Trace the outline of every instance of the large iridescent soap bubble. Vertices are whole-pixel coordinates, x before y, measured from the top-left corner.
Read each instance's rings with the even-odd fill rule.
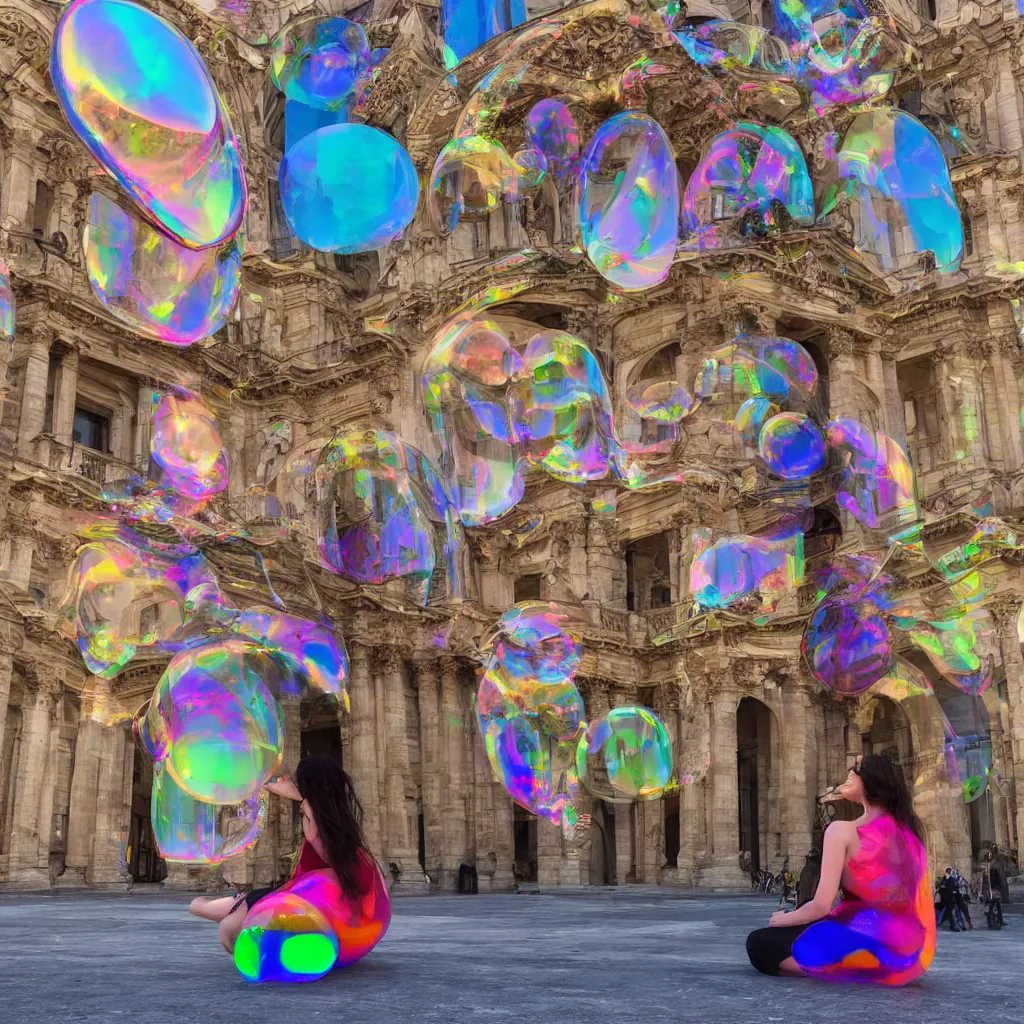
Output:
[[[766,421],[761,430],[758,443],[759,453],[769,471],[785,480],[804,480],[822,470],[826,463],[826,450],[825,439],[817,425],[804,414],[792,412],[782,412]]]
[[[127,0],[75,0],[64,9],[56,27],[51,51],[50,70],[56,96],[72,128],[96,159],[162,228],[184,245],[195,249],[218,245],[236,234],[245,211],[246,187],[238,145],[211,76],[192,44],[165,19]]]
[[[926,654],[934,667],[959,690],[972,696],[979,696],[989,688],[993,680],[994,660],[992,653],[985,653],[979,642],[979,634],[996,632],[990,613],[981,607],[961,617],[939,622],[918,622],[908,631],[911,641]]]
[[[639,383],[629,390],[626,396],[626,401],[630,408],[642,418],[668,423],[677,423],[692,414],[699,406],[699,401],[681,384],[674,380],[652,382],[648,381]]]
[[[781,41],[763,27],[719,19],[713,19],[696,24],[674,25],[675,20],[668,16],[674,34],[693,61],[704,68],[739,67],[754,69],[774,75],[791,75],[793,70],[789,53]]]
[[[281,763],[284,728],[280,710],[272,690],[281,688],[274,681],[289,670],[261,648],[235,640],[226,640],[179,653],[172,659],[156,687],[147,715],[146,727],[157,753],[167,752],[161,763],[181,789],[203,803],[238,804],[257,793]]]
[[[620,706],[612,709],[600,720],[591,724],[580,738],[576,748],[576,771],[585,787],[594,797],[612,802],[627,802],[653,800],[663,796],[672,779],[672,744],[665,725],[655,713],[645,708],[633,706]]]
[[[568,106],[562,100],[548,99],[537,103],[530,109],[525,126],[527,143],[542,153],[546,159],[547,168],[557,181],[561,182],[576,172],[580,157],[580,131]]]
[[[815,216],[813,189],[802,152],[794,139],[783,129],[741,121],[735,128],[715,136],[687,183],[682,200],[681,223],[684,247],[700,251],[720,249],[746,244],[755,239],[782,232],[792,227],[813,225]]]
[[[718,536],[709,528],[699,528],[693,532],[694,552],[690,567],[689,588],[698,610],[725,609],[735,612],[763,613],[773,611],[782,597],[795,591],[802,584],[804,576],[804,558],[803,535],[797,524],[784,526],[776,536],[764,537],[728,534]]]
[[[442,0],[440,7],[440,32],[444,41],[443,55],[446,68],[453,68],[472,52],[494,37],[501,34],[526,21],[527,15],[525,0]]]
[[[642,290],[661,283],[668,275],[678,243],[679,177],[671,144],[660,125],[644,113],[629,111],[613,116],[600,127],[588,147],[583,161],[579,197],[579,215],[583,242],[590,261],[610,284],[624,291]]]
[[[241,250],[235,241],[197,251],[185,247],[139,218],[96,191],[90,197],[86,224],[83,233],[83,249],[88,277],[97,298],[117,318],[142,334],[173,345],[187,345],[210,336],[222,327],[237,299],[241,276]]]
[[[186,615],[185,605],[187,592],[211,578],[202,556],[185,545],[170,549],[145,544],[141,537],[109,537],[84,544],[78,551],[68,573],[66,591],[58,607],[57,629],[77,645],[87,667],[95,676],[114,677],[142,649],[160,646],[172,637]],[[156,608],[156,612],[144,627],[143,612]]]
[[[321,511],[316,528],[321,557],[328,568],[358,583],[380,584],[390,579],[407,579],[418,603],[426,604],[435,567],[443,563],[447,571],[451,596],[461,596],[462,529],[447,486],[424,455],[392,433],[376,430],[356,431],[331,440],[321,451],[314,470]],[[435,534],[442,531],[445,540],[440,544]]]
[[[882,271],[920,273],[920,257],[930,253],[940,274],[958,270],[964,246],[962,218],[954,194],[946,161],[939,143],[920,121],[898,108],[880,107],[859,114],[850,125],[838,155],[839,184],[830,188],[820,214],[825,217],[842,197],[850,201],[854,224],[854,248],[874,258]]]
[[[268,801],[266,790],[231,805],[200,801],[177,785],[172,774],[159,762],[154,768],[151,798],[151,819],[155,841],[163,859],[172,862],[200,865],[216,865],[249,849],[256,844],[265,829]]]
[[[347,103],[360,77],[370,66],[370,51],[364,29],[361,25],[342,17],[325,18],[320,14],[311,14],[288,21],[273,40],[270,71],[273,84],[290,99],[316,109],[339,110]]]
[[[272,894],[270,899],[261,900],[246,916],[244,928],[236,941],[233,954],[235,965],[246,981],[302,982],[313,981],[325,976],[336,964],[338,953],[338,941],[326,917],[313,903],[286,891]]]
[[[227,488],[227,457],[214,414],[201,400],[184,388],[177,387],[154,394],[151,412],[152,431],[150,449],[152,478],[190,505],[201,504]]]
[[[408,153],[392,136],[365,124],[347,123],[322,128],[302,138],[285,155],[279,167],[279,186],[284,212],[295,235],[309,246],[323,252],[356,253],[382,248],[406,228],[415,214],[419,193],[418,177]]]
[[[904,449],[887,435],[871,430],[856,420],[836,418],[826,425],[826,438],[829,446],[839,457],[841,475],[836,496],[837,503],[863,525],[873,529],[891,525],[905,525],[917,517],[913,470]]]
[[[429,192],[429,208],[434,229],[443,234],[451,234],[460,220],[472,221],[486,218],[498,208],[501,202],[514,203],[518,197],[518,181],[515,166],[504,147],[498,142],[475,135],[453,138],[438,154],[431,172]]]
[[[528,467],[507,395],[510,382],[524,374],[521,358],[500,326],[492,321],[463,318],[447,324],[438,335],[426,361],[420,385],[429,425],[441,452],[440,470],[449,479],[461,521],[467,525],[480,525],[500,517],[514,507],[525,493],[525,474]]]
[[[802,652],[812,674],[826,689],[839,696],[853,696],[865,691],[893,670],[895,662],[892,642],[887,622],[877,605],[870,598],[828,597],[810,616],[802,638]]]

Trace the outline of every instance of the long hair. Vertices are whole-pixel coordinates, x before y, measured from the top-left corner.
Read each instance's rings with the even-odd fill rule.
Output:
[[[884,755],[871,754],[863,756],[858,773],[862,781],[867,799],[871,803],[884,809],[900,824],[912,831],[922,843],[926,843],[924,826],[913,809],[910,794],[902,772]]]
[[[366,848],[362,831],[363,809],[356,795],[352,781],[335,760],[327,756],[311,755],[303,758],[298,762],[295,781],[300,794],[308,804],[317,827],[326,861],[336,873],[347,899],[357,899],[365,893],[357,871],[360,852]]]

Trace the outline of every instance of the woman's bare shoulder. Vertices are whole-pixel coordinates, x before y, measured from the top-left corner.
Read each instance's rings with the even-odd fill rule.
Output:
[[[837,839],[846,839],[856,834],[857,826],[857,821],[849,820],[835,820],[827,826],[825,833],[826,837],[831,836]]]

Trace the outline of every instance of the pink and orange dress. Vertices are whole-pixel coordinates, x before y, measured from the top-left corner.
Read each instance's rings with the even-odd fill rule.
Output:
[[[843,898],[827,917],[809,926],[793,943],[792,956],[808,975],[836,981],[862,981],[894,986],[904,985],[921,976],[932,962],[936,941],[936,923],[924,846],[911,830],[897,823],[890,815],[883,815],[858,827],[860,849],[847,861],[842,878]]]

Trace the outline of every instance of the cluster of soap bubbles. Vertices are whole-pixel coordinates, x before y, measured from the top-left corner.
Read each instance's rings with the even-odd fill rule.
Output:
[[[171,344],[186,345],[208,336],[220,327],[235,303],[240,283],[240,231],[246,203],[246,185],[238,143],[213,80],[192,44],[165,19],[128,0],[76,0],[65,7],[55,29],[49,69],[57,99],[74,132],[119,188],[109,197],[98,185],[90,199],[84,245],[88,276],[96,297],[110,312],[137,332]]]
[[[15,306],[13,292],[10,280],[10,273],[6,262],[0,258],[0,338],[13,339],[15,330]]]
[[[555,604],[529,600],[515,605],[501,617],[483,649],[485,657],[476,698],[477,720],[492,770],[516,803],[571,832],[576,827],[581,784],[596,799],[624,802],[659,798],[672,783],[672,745],[664,724],[650,709],[618,706],[596,722],[587,723],[583,699],[574,681],[581,657],[579,624]]]
[[[526,472],[536,466],[557,480],[576,485],[611,478],[632,489],[685,480],[713,480],[709,471],[656,468],[642,459],[640,453],[619,439],[615,429],[609,389],[599,361],[585,342],[562,330],[540,330],[529,339],[520,355],[498,323],[469,313],[452,319],[438,334],[427,358],[420,387],[429,425],[441,452],[441,471],[450,481],[455,505],[462,522],[471,527],[489,523],[511,511],[524,496]]]

